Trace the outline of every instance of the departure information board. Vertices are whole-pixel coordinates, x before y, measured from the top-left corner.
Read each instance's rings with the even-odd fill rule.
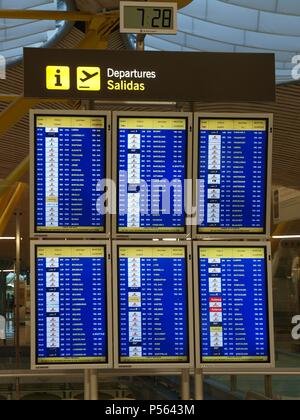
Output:
[[[78,115],[36,115],[35,116],[35,198],[35,233],[105,233],[105,216],[104,205],[101,200],[101,193],[97,190],[98,183],[106,178],[106,142],[107,124],[106,117],[86,114]]]
[[[108,360],[107,295],[107,286],[106,279],[107,275],[106,250],[105,246],[89,245],[79,246],[63,245],[35,245],[35,287],[36,309],[36,366],[68,364],[76,365],[85,364],[106,364]]]
[[[205,233],[235,233],[266,234],[266,207],[268,167],[268,143],[269,135],[268,119],[244,119],[198,118],[198,125],[198,205],[198,234]]]
[[[269,313],[267,261],[266,247],[233,247],[229,246],[201,246],[197,248],[199,263],[199,284],[201,347],[201,363],[207,363],[256,363],[270,363]]]
[[[118,246],[118,295],[119,315],[119,363],[147,364],[154,363],[190,363],[189,335],[187,270],[187,251],[185,246],[163,247],[144,246]]]
[[[186,233],[185,221],[186,217],[185,210],[185,195],[184,182],[187,177],[188,137],[189,132],[188,117],[178,117],[118,117],[117,122],[118,131],[117,135],[118,175],[119,194],[118,201],[118,212],[117,229],[118,233],[169,233],[182,234]]]

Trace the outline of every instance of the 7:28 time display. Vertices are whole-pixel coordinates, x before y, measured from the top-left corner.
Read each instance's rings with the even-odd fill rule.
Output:
[[[120,29],[121,33],[137,33],[150,34],[154,33],[165,34],[176,34],[177,30],[177,3],[145,2],[141,2],[137,4],[133,2],[120,2]]]

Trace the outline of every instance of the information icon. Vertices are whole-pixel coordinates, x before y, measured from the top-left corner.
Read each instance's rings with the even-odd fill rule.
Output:
[[[47,66],[46,71],[46,84],[47,90],[70,90],[70,67],[66,66]]]

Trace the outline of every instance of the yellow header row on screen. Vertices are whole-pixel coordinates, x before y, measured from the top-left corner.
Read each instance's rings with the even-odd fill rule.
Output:
[[[141,357],[121,357],[120,361],[122,362],[120,363],[141,363],[139,362],[148,363],[155,362],[159,363],[164,362],[179,362],[177,363],[183,362],[187,362],[188,360],[188,356],[163,356],[151,357],[143,356]]]
[[[186,119],[178,118],[119,118],[119,129],[151,129],[156,130],[154,129],[161,130],[186,130],[187,126],[187,122]]]
[[[203,357],[203,362],[205,363],[214,362],[218,363],[223,362],[268,362],[268,356],[240,356],[242,357],[236,356],[215,356],[211,357]]]
[[[264,233],[264,228],[254,228],[250,227],[242,228],[234,228],[230,227],[230,228],[219,227],[213,228],[215,227],[208,227],[206,228],[198,227],[198,233],[237,233],[235,232],[244,233]]]
[[[250,120],[234,119],[236,120],[226,119],[201,119],[200,124],[200,130],[221,130],[244,131],[266,131],[267,127],[267,120],[258,120],[256,119]]]
[[[122,258],[185,258],[185,247],[130,247],[119,247],[119,257]]]
[[[37,227],[37,232],[52,232],[57,233],[55,232],[61,233],[62,231],[65,232],[78,232],[76,233],[88,232],[95,233],[104,232],[104,227],[99,227],[83,226],[77,227],[79,226],[62,226],[64,227],[58,226],[41,226]]]
[[[38,128],[94,128],[101,129],[105,128],[105,118],[101,117],[92,117],[70,116],[37,116],[36,123]]]
[[[225,248],[220,247],[212,248],[214,247],[209,248],[201,247],[199,250],[199,257],[203,259],[225,259],[229,258],[236,259],[265,259],[265,248],[235,248],[223,247]]]
[[[37,246],[37,257],[40,258],[105,258],[105,251],[104,247],[88,246],[87,247],[81,246],[82,247],[76,246],[46,246],[48,247],[42,246]]]
[[[52,357],[54,358],[48,357],[50,358],[38,358],[37,362],[40,364],[49,364],[64,363],[68,364],[85,363],[105,363],[106,361],[106,357],[81,357],[77,358],[67,357]]]
[[[177,227],[179,228],[173,227],[153,227],[155,228],[147,227],[139,227],[135,228],[127,227],[119,227],[120,234],[122,232],[135,233],[133,232],[152,233],[162,233],[166,232],[179,233],[184,233],[185,231],[185,227]]]

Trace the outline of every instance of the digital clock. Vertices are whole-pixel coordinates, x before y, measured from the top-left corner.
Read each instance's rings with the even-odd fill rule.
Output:
[[[177,34],[177,3],[169,2],[137,2],[127,1],[125,2],[120,2],[120,32],[123,33],[150,34]]]

